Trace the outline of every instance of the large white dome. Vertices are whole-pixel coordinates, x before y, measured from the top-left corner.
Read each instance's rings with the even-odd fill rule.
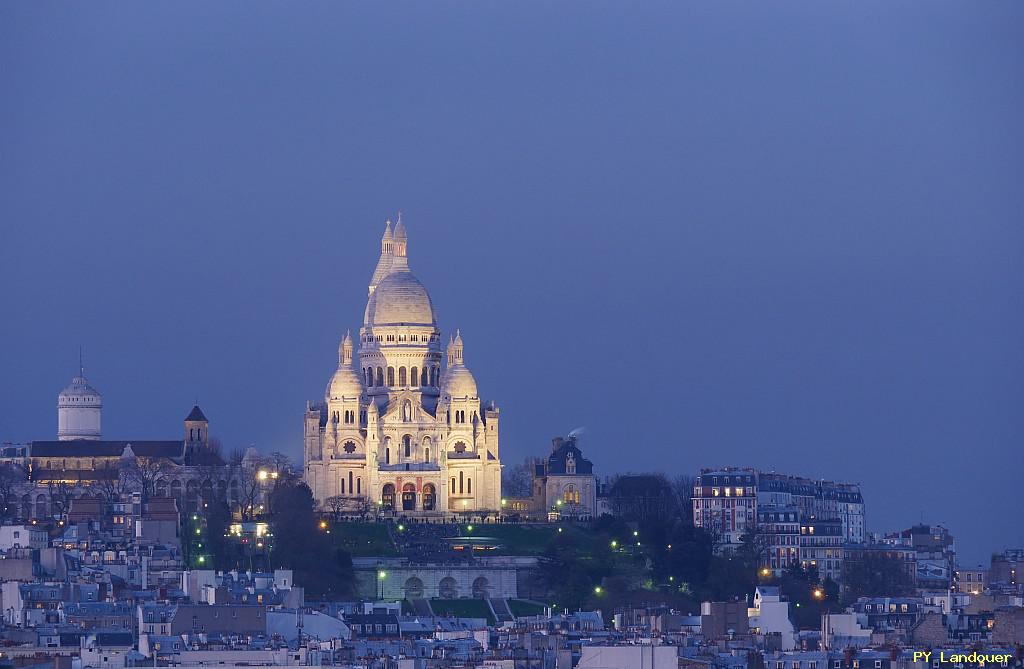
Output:
[[[368,301],[364,318],[364,324],[371,325],[406,324],[435,325],[435,318],[432,302],[426,288],[410,271],[398,271],[388,275],[376,286]]]

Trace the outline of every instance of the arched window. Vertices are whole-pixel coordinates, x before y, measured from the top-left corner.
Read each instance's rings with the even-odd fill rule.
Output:
[[[386,448],[385,451],[385,464],[390,464],[390,448]]]
[[[356,491],[357,495],[362,493],[361,492],[361,477],[356,479],[356,485],[357,483]]]
[[[454,494],[456,487],[456,481],[455,477],[451,477],[451,494]]]
[[[353,472],[349,470],[348,475],[348,486],[350,493],[353,489]]]
[[[408,435],[403,436],[404,456],[407,459],[411,457],[411,437]]]
[[[366,386],[371,387],[373,384],[372,373],[371,368],[363,368],[364,378],[364,382]]]
[[[395,385],[395,372],[394,367],[390,366],[387,369],[387,386],[391,387]]]
[[[344,478],[340,478],[340,494],[342,495],[346,494],[346,483]]]
[[[412,366],[410,372],[410,385],[415,387],[419,385],[418,367]]]
[[[424,448],[424,462],[430,462],[430,450],[429,446]]]
[[[376,381],[375,385],[379,387],[384,385],[383,371],[382,367],[376,367]]]
[[[407,386],[407,371],[404,366],[399,368],[399,386]]]
[[[472,494],[472,482],[471,477],[467,477],[467,491],[466,489],[467,494]]]
[[[460,471],[459,474],[459,492],[460,494],[464,493],[464,472]]]

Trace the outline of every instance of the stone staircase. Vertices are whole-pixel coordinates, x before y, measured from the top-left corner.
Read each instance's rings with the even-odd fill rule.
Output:
[[[435,615],[430,604],[429,600],[420,598],[408,600],[413,610],[415,615],[422,617],[428,617],[433,618]]]
[[[488,598],[488,602],[496,619],[500,623],[514,621],[515,617],[512,613],[506,599],[500,599]]]

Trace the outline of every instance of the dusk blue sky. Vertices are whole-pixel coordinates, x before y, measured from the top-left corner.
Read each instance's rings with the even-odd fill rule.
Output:
[[[1016,2],[705,2],[98,3],[3,2],[0,13],[0,442],[56,438],[56,395],[77,370],[79,345],[84,346],[88,379],[104,394],[104,433],[111,438],[176,438],[196,397],[227,448],[250,445],[300,456],[304,401],[322,396],[345,329],[358,330],[385,220],[401,210],[410,235],[410,265],[431,292],[444,335],[459,327],[483,396],[502,407],[502,459],[510,464],[547,452],[552,437],[586,425],[583,447],[599,472],[695,473],[700,467],[742,465],[862,483],[872,532],[900,529],[922,519],[952,528],[965,562],[980,562],[993,550],[1024,543],[1021,491],[1024,382],[1024,3]]]

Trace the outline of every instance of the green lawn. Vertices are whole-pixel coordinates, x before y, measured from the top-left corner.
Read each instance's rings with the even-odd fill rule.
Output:
[[[398,556],[398,551],[389,536],[386,525],[379,523],[353,523],[345,522],[330,525],[331,536],[337,546],[346,550],[354,557],[381,556],[387,557]]]
[[[481,599],[432,599],[429,604],[436,615],[441,616],[449,615],[458,617],[475,618],[486,618],[492,626],[497,622],[494,618],[486,601]]]
[[[485,524],[487,525],[474,525],[472,533],[464,531],[466,536],[494,538],[500,544],[500,548],[494,551],[487,551],[484,555],[540,555],[559,534],[559,526],[547,525]],[[562,530],[567,536],[579,541],[589,541],[588,533],[576,527],[569,525],[563,525]]]
[[[509,599],[507,602],[512,614],[518,617],[525,616],[532,616],[539,615],[544,613],[544,606],[535,602],[527,600]]]

